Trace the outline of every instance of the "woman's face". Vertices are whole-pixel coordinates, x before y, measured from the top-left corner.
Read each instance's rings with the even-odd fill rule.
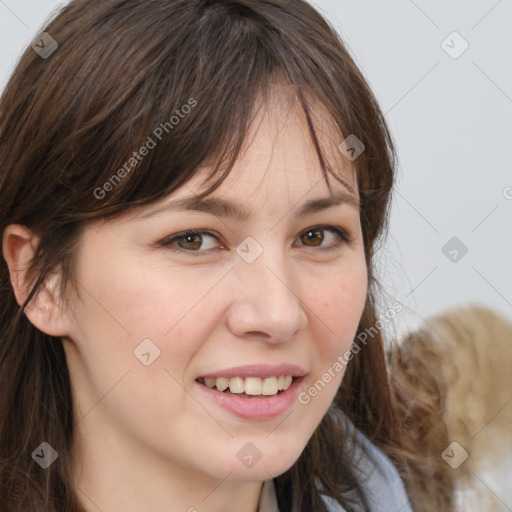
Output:
[[[254,126],[249,145],[224,183],[209,197],[225,201],[197,210],[161,209],[170,202],[196,197],[209,170],[203,167],[195,177],[160,203],[130,210],[117,219],[89,224],[79,250],[76,270],[79,296],[71,297],[70,336],[64,342],[76,402],[78,430],[87,454],[111,460],[121,460],[121,454],[157,461],[192,475],[242,481],[261,481],[285,472],[298,458],[334,398],[345,371],[337,361],[351,346],[366,299],[367,274],[358,207],[345,202],[322,208],[303,208],[312,201],[330,197],[305,120],[298,106],[289,111],[278,96]],[[337,148],[342,141],[319,106],[316,111],[316,126],[326,156],[352,186],[356,195],[332,178],[333,193],[359,196],[353,170]],[[349,245],[335,232],[338,228],[347,232],[352,239]],[[237,210],[243,210],[247,217],[237,218]]]

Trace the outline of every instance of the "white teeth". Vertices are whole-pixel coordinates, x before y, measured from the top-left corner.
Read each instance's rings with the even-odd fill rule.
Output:
[[[262,393],[262,379],[257,377],[249,377],[245,379],[245,393],[248,395],[261,395]]]
[[[265,395],[269,395],[269,396],[277,394],[278,390],[278,378],[276,377],[271,377],[263,379],[262,388],[262,392],[261,394]]]
[[[229,386],[229,380],[225,378],[217,378],[216,381],[216,386],[219,391],[223,391],[227,389]]]
[[[235,377],[230,379],[229,384],[230,391],[233,393],[244,393],[245,388],[244,383],[244,379],[240,377]]]
[[[216,387],[217,390],[222,392],[228,389],[232,393],[239,394],[272,396],[276,395],[279,391],[287,390],[290,386],[293,380],[292,376],[289,375],[285,376],[276,376],[264,378],[254,377],[249,377],[245,378],[240,377],[226,378],[222,377],[216,378],[204,378],[205,385],[211,388]]]

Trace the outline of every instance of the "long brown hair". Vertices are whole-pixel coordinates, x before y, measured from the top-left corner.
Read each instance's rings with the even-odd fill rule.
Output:
[[[369,283],[367,300],[357,331],[361,333],[377,325],[377,284],[373,265],[374,253],[387,228],[392,187],[394,183],[395,151],[385,120],[370,89],[335,30],[305,0],[75,0],[64,6],[42,30],[58,43],[56,50],[47,35],[40,46],[49,50],[41,56],[30,46],[23,54],[1,98],[0,139],[0,226],[2,234],[8,224],[22,224],[41,237],[31,267],[35,284],[20,309],[10,284],[6,262],[1,260],[0,315],[1,334],[0,347],[0,499],[4,512],[33,510],[37,499],[45,504],[47,512],[82,511],[73,482],[73,410],[69,376],[61,340],[35,329],[23,312],[53,269],[62,269],[61,297],[74,282],[73,263],[83,229],[90,219],[118,215],[131,206],[146,205],[163,198],[190,179],[205,160],[217,163],[210,177],[211,187],[200,196],[211,194],[229,173],[243,145],[257,97],[267,94],[269,84],[279,79],[293,89],[301,105],[326,179],[329,174],[340,180],[323,156],[310,113],[310,94],[327,108],[340,130],[340,140],[352,133],[366,146],[355,163],[361,204],[361,220]],[[388,454],[402,475],[411,498],[428,495],[417,477],[433,478],[417,465],[410,433],[403,429],[388,378],[381,329],[350,362],[334,402],[357,427]],[[355,477],[343,429],[326,414],[295,465],[275,480],[281,511],[325,511],[319,487],[349,511],[366,504],[359,483]],[[31,452],[45,440],[60,454],[55,462],[44,471],[32,460]],[[129,160],[151,137],[156,146],[135,164]]]

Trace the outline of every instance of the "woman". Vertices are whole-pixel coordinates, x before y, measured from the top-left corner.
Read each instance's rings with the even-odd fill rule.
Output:
[[[414,455],[415,435],[403,427],[388,378],[379,321],[373,256],[386,226],[394,175],[394,149],[383,116],[369,88],[332,27],[308,4],[301,0],[74,0],[60,10],[21,58],[1,98],[0,153],[0,195],[3,251],[1,299],[1,388],[2,506],[5,511],[267,511],[450,510],[449,486],[437,470]]]

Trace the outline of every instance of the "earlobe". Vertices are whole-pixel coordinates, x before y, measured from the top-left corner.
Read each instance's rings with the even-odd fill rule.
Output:
[[[18,304],[22,306],[35,283],[34,276],[29,275],[28,271],[39,242],[39,237],[23,225],[12,224],[5,229],[2,242],[2,252],[9,270],[12,287]],[[25,309],[24,313],[33,325],[45,333],[56,337],[68,335],[66,317],[59,301],[59,289],[60,273],[54,272],[48,276]]]

